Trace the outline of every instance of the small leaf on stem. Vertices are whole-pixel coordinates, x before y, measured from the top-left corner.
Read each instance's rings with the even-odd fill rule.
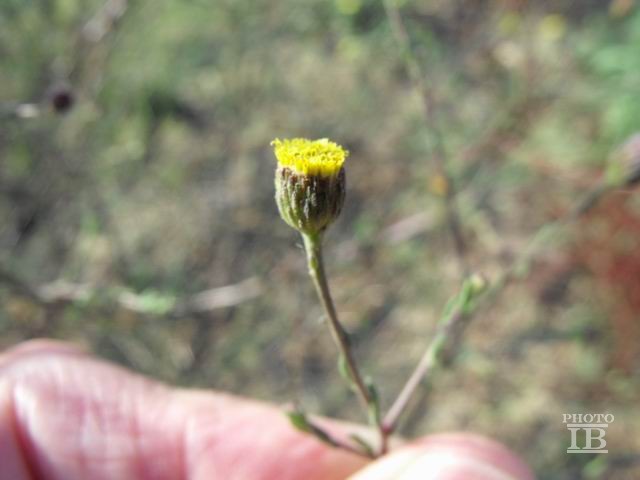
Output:
[[[355,387],[353,378],[349,371],[347,361],[344,355],[340,354],[338,358],[338,370],[340,374],[347,383],[353,388]]]
[[[379,397],[377,389],[370,378],[366,378],[365,382],[370,395],[371,401],[368,409],[369,423],[372,425],[379,425],[381,420],[381,413]]]
[[[307,433],[313,432],[313,429],[307,418],[305,413],[301,411],[296,409],[296,410],[287,411],[286,414],[290,421],[293,427],[300,431]]]

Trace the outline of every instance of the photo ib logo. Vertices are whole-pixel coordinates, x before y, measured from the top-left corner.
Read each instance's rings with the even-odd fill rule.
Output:
[[[614,422],[614,415],[610,414],[563,414],[563,422],[567,427],[571,434],[571,443],[566,453],[608,453],[606,447],[607,443],[605,439],[606,430],[610,423]]]

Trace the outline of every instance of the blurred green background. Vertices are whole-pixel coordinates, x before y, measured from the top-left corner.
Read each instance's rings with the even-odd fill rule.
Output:
[[[310,411],[360,420],[358,405],[335,372],[335,352],[306,272],[299,237],[279,219],[273,199],[274,158],[268,143],[275,137],[328,137],[349,148],[347,207],[326,238],[328,270],[340,314],[352,334],[361,364],[379,383],[384,405],[389,405],[428,341],[443,305],[460,286],[461,274],[443,214],[442,196],[448,185],[434,168],[433,147],[442,139],[457,196],[470,265],[491,279],[522,249],[536,228],[559,216],[601,177],[611,153],[640,127],[640,9],[633,0],[463,0],[401,1],[398,6],[435,107],[436,125],[429,125],[380,0],[1,0],[0,5],[0,348],[31,337],[48,336],[84,343],[100,355],[160,379],[183,386],[211,387],[275,402],[298,401]],[[526,281],[511,286],[496,305],[472,322],[457,361],[435,378],[428,394],[414,405],[402,431],[409,437],[444,430],[470,430],[491,435],[521,453],[543,479],[640,479],[640,277],[640,196],[629,191],[615,194],[535,263]],[[570,439],[562,413],[612,413],[616,417],[607,434],[609,455],[566,455]]]

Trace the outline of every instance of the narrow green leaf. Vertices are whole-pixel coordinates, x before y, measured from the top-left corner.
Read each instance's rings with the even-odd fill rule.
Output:
[[[313,428],[308,421],[306,415],[302,412],[298,410],[293,410],[285,412],[291,423],[293,427],[300,431],[307,433],[313,433]]]

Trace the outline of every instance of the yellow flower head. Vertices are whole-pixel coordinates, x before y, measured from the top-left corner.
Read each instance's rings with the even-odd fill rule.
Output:
[[[337,175],[340,171],[349,152],[339,145],[327,139],[310,140],[302,138],[295,138],[282,140],[278,139],[273,140],[271,144],[274,148],[275,153],[279,166],[289,168],[299,174],[306,175],[316,175],[324,177],[329,177]]]
[[[304,235],[318,236],[339,216],[344,202],[346,186],[344,162],[349,153],[337,144],[326,139],[312,140],[296,138],[287,140],[275,139],[271,144],[274,148],[278,163],[275,173],[275,198],[280,214],[284,221]]]

